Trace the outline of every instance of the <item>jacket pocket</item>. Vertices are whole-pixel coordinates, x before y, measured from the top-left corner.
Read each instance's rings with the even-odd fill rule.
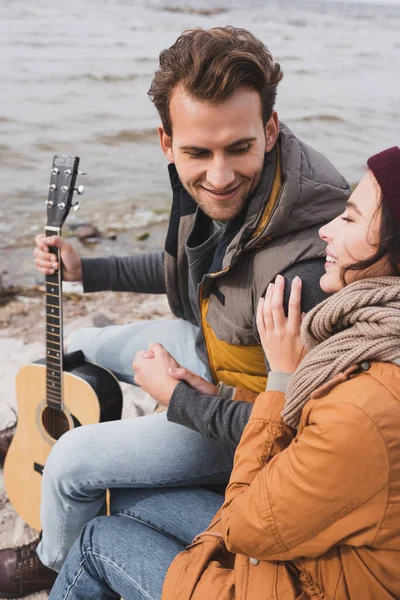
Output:
[[[234,561],[234,556],[227,551],[220,536],[205,531],[185,550],[176,556],[168,570],[163,587],[162,600],[198,600],[207,598],[209,600],[234,600],[234,575],[233,571]]]

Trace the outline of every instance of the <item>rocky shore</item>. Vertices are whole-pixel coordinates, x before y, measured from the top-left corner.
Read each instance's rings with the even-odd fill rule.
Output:
[[[15,378],[19,368],[43,356],[45,351],[44,302],[44,289],[39,286],[23,289],[0,286],[0,429],[14,422],[16,407]],[[127,322],[134,320],[160,318],[170,316],[168,304],[165,296],[107,292],[83,295],[81,287],[77,285],[67,285],[64,291],[64,338],[67,343],[70,333],[81,328],[93,325],[99,327]],[[37,533],[28,527],[16,513],[8,502],[3,481],[3,472],[0,468],[0,549],[9,546],[21,545],[35,539]],[[123,418],[132,418],[152,413],[156,406],[154,401],[141,390],[122,383],[124,398]],[[26,597],[32,600],[44,600],[48,594],[43,592]]]

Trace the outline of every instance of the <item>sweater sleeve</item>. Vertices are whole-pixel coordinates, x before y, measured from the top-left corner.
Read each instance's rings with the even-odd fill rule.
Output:
[[[227,399],[220,396],[214,396],[203,394],[193,389],[182,380],[175,388],[170,401],[167,414],[168,420],[183,425],[200,433],[205,436],[216,440],[233,448],[237,447],[244,429],[249,419],[253,405],[245,401]]]
[[[89,292],[105,291],[106,290],[161,294],[166,292],[164,276],[164,251],[159,252],[138,254],[122,257],[86,258],[82,258],[82,275],[84,291]]]
[[[287,316],[292,281],[297,276],[301,277],[302,283],[301,306],[301,311],[307,313],[318,304],[327,298],[328,296],[321,288],[319,284],[319,280],[325,272],[323,259],[314,259],[303,261],[296,263],[287,269],[282,274],[285,279],[285,284],[283,302],[284,311]],[[253,329],[256,339],[260,341],[259,335],[256,322],[256,312],[253,318]],[[264,357],[267,373],[270,371],[270,366],[265,355]]]
[[[298,275],[302,281],[302,287],[301,308],[302,312],[308,312],[329,296],[321,289],[319,282],[322,276],[325,272],[324,263],[324,259],[313,259],[294,264],[281,274],[285,277],[284,304],[285,314],[287,314],[288,305],[291,289],[292,280]]]
[[[340,402],[340,393],[350,395],[355,388],[338,386],[326,398],[314,401],[304,430],[291,442],[290,428],[282,422],[280,415],[284,402],[284,394],[277,392],[263,392],[258,398],[235,455],[234,467],[222,509],[222,530],[228,551],[267,560],[292,560],[302,556],[320,556],[336,544],[356,542],[361,545],[372,543],[386,508],[389,465],[384,441],[376,425],[362,409],[349,402]],[[375,388],[371,393],[380,394]]]

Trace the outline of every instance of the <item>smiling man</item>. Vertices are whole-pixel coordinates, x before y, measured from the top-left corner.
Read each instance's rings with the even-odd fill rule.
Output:
[[[275,145],[279,129],[277,115],[275,111],[265,126],[263,122],[261,98],[256,90],[242,86],[223,102],[223,118],[221,118],[221,104],[202,101],[191,95],[182,84],[178,84],[171,93],[170,106],[170,119],[173,124],[173,135],[168,135],[163,127],[159,127],[159,133],[161,146],[169,161],[175,164],[182,184],[204,213],[214,220],[228,221],[239,215],[247,199],[256,188],[262,173],[265,153],[271,151]]]
[[[283,73],[264,44],[246,30],[229,27],[184,32],[170,48],[163,51],[149,93],[162,121],[159,130],[161,148],[168,160],[173,197],[165,251],[141,255],[81,260],[66,240],[36,236],[35,263],[43,275],[57,270],[48,249],[50,244],[61,248],[64,280],[83,282],[85,292],[105,290],[166,293],[175,319],[142,322],[78,332],[69,350],[82,349],[87,359],[112,370],[120,380],[134,382],[132,363],[137,351],[159,341],[179,363],[214,383],[229,385],[218,396],[171,379],[165,404],[169,404],[168,413],[78,428],[63,435],[54,447],[43,473],[42,540],[20,550],[0,550],[0,594],[16,597],[50,586],[84,524],[104,509],[106,488],[112,488],[111,513],[142,519],[184,544],[208,525],[197,520],[193,505],[192,531],[181,531],[179,520],[165,516],[159,492],[151,502],[142,489],[227,484],[232,466],[233,453],[251,412],[251,403],[235,401],[266,389],[267,368],[257,332],[255,317],[257,302],[278,273],[283,273],[288,284],[298,275],[303,281],[302,309],[307,311],[323,298],[318,283],[324,269],[324,243],[318,238],[319,227],[340,213],[349,194],[348,184],[327,160],[295,137],[279,120],[274,108],[277,88]],[[148,390],[157,398],[157,388]],[[157,384],[159,372],[151,378]]]

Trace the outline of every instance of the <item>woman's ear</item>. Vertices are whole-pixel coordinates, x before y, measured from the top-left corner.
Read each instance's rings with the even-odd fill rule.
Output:
[[[278,138],[279,134],[279,120],[277,112],[273,110],[273,112],[265,127],[266,141],[266,153],[270,152],[274,147]]]
[[[174,162],[174,159],[172,147],[172,137],[168,136],[165,132],[163,127],[160,125],[158,128],[158,132],[160,144],[162,150],[164,154],[170,162]]]

